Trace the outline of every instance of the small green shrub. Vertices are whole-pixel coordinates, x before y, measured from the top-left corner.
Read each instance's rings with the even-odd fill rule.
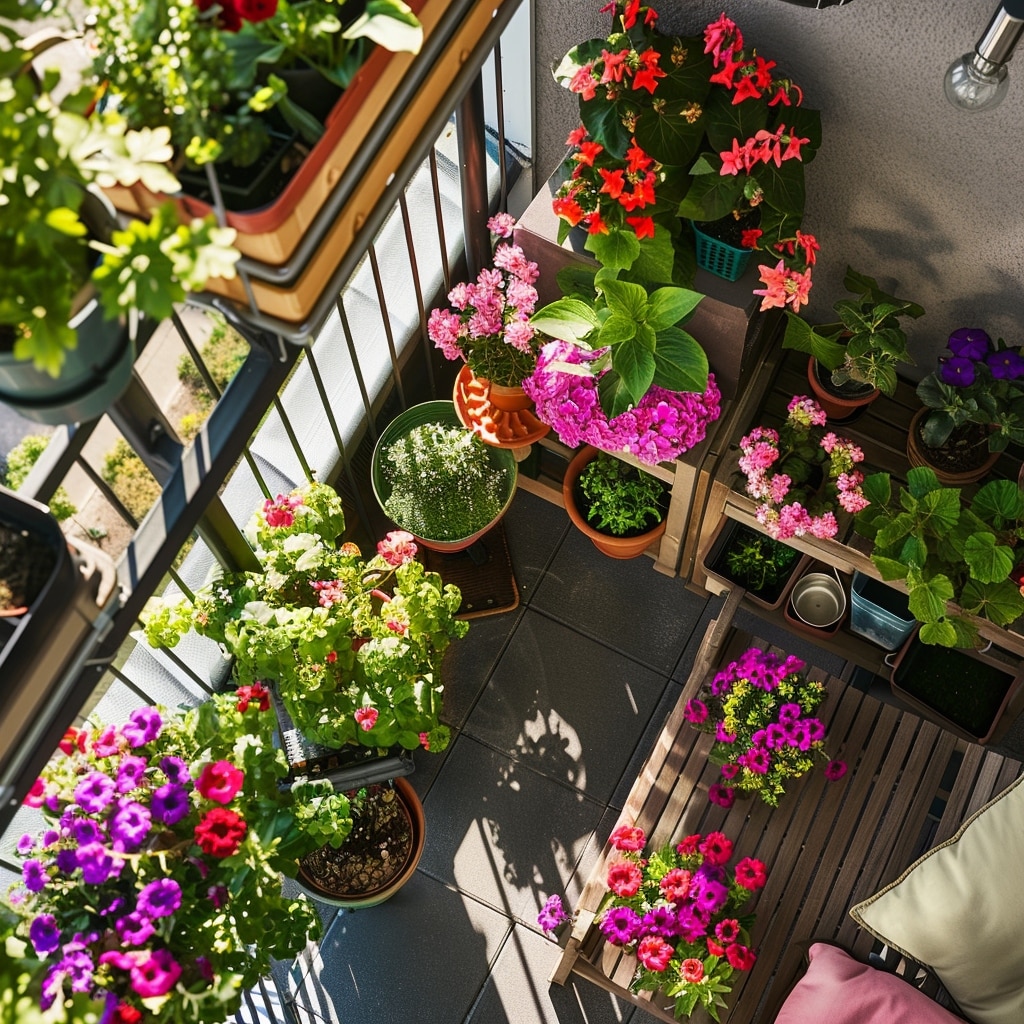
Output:
[[[141,459],[124,439],[118,439],[114,447],[106,456],[102,475],[123,505],[137,520],[141,520],[160,497],[162,489]]]
[[[241,367],[249,351],[248,343],[220,317],[214,317],[215,322],[209,338],[199,349],[199,354],[209,373],[219,389],[223,390]],[[180,357],[177,369],[179,379],[202,407],[207,408],[213,404],[213,397],[208,391],[204,380],[191,357],[186,353]]]
[[[15,491],[21,487],[33,467],[47,447],[51,438],[46,435],[30,435],[23,438],[6,456],[7,466],[4,481],[5,486]],[[77,508],[71,501],[65,489],[61,485],[48,503],[53,516],[61,523],[77,513]]]
[[[581,471],[578,482],[584,498],[587,522],[596,529],[618,537],[634,536],[651,529],[662,520],[667,504],[665,497],[667,488],[664,482],[648,473],[643,472],[604,452],[599,452]]]

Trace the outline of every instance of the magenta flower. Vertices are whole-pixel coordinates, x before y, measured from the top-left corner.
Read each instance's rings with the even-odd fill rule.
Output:
[[[266,499],[263,508],[263,517],[267,525],[272,528],[289,527],[293,525],[295,520],[295,510],[302,507],[302,499],[297,496],[278,494],[275,499]]]
[[[847,771],[847,766],[844,762],[837,760],[833,760],[828,763],[824,770],[826,777],[829,781],[837,781],[843,777]]]
[[[163,996],[173,988],[181,973],[181,968],[167,949],[155,949],[147,960],[132,967],[130,971],[132,989],[143,999]]]
[[[606,940],[614,945],[626,945],[638,938],[640,927],[640,918],[632,908],[625,906],[612,906],[603,914],[600,924],[600,929]]]
[[[735,803],[735,791],[732,787],[724,786],[718,783],[714,783],[709,786],[708,796],[709,800],[713,803],[724,808],[729,808]]]
[[[122,848],[127,851],[136,851],[150,832],[152,821],[150,809],[137,802],[125,800],[110,820],[109,830],[111,839],[122,844]]]
[[[555,894],[548,898],[538,915],[537,922],[545,933],[549,934],[556,930],[567,918],[567,917],[560,895]]]
[[[155,929],[151,919],[137,910],[125,916],[117,919],[114,923],[117,934],[122,944],[136,947],[144,945],[155,933]]]
[[[708,717],[709,712],[706,704],[698,699],[692,699],[686,702],[684,710],[684,716],[685,720],[693,724],[699,724],[705,721]]]
[[[99,813],[107,807],[115,795],[115,782],[101,771],[91,771],[82,780],[75,789],[74,800],[82,809],[91,814]]]
[[[164,824],[170,826],[174,825],[187,815],[192,808],[185,787],[179,784],[169,782],[155,790],[152,795],[150,808],[152,816]]]
[[[46,913],[38,916],[32,920],[29,929],[29,937],[36,952],[39,957],[45,957],[57,949],[60,941],[60,930],[54,915]]]
[[[204,797],[224,805],[230,803],[242,787],[244,780],[244,772],[228,761],[222,760],[205,766],[196,784],[197,791]]]
[[[105,882],[120,875],[124,862],[116,856],[102,844],[97,842],[81,846],[77,852],[78,867],[82,870],[82,878],[88,885],[101,885]]]
[[[137,912],[152,918],[157,918],[170,916],[181,907],[182,893],[179,883],[170,878],[161,878],[153,881],[144,886],[139,893],[137,900]]]
[[[134,710],[129,717],[129,722],[122,727],[121,732],[132,748],[139,747],[151,742],[159,736],[162,726],[162,719],[156,708],[150,707]]]
[[[146,758],[127,755],[118,763],[116,786],[119,793],[127,793],[141,785],[147,766]]]
[[[373,729],[377,721],[379,714],[378,709],[368,706],[364,706],[355,710],[354,715],[356,721],[364,731],[369,731]]]

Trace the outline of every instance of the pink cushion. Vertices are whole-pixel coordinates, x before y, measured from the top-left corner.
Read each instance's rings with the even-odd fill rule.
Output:
[[[937,1004],[900,978],[857,961],[837,947],[817,942],[809,950],[810,963],[804,975],[791,992],[776,1019],[776,1024],[963,1024],[962,1020]]]

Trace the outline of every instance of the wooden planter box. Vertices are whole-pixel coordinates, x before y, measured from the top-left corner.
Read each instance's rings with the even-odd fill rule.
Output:
[[[225,223],[239,231],[235,245],[244,255],[271,265],[282,265],[292,256],[301,239],[395,93],[417,56],[410,53],[393,53],[377,45],[326,118],[325,131],[281,194],[268,205],[248,211],[227,211]],[[172,198],[183,222],[214,212],[210,204],[187,194],[171,196],[151,192],[139,183],[129,188],[119,186],[104,190],[117,209],[135,216],[148,217],[156,206]],[[426,41],[449,5],[449,0],[409,0],[423,26]],[[231,287],[217,292],[246,300],[241,286],[236,293]],[[239,282],[223,282],[229,286]]]

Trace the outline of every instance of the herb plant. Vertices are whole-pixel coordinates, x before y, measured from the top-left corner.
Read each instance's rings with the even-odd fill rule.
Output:
[[[636,535],[652,528],[664,517],[666,487],[664,482],[648,473],[641,471],[606,452],[599,452],[584,468],[580,474],[578,484],[585,500],[583,504],[587,520],[594,528],[618,537]]]
[[[506,467],[493,465],[488,447],[474,434],[462,428],[431,421],[416,427],[390,444],[382,453],[382,474],[391,487],[391,493],[384,506],[387,515],[404,530],[428,540],[450,542],[464,539],[483,529],[499,516],[509,498],[514,481]]]

